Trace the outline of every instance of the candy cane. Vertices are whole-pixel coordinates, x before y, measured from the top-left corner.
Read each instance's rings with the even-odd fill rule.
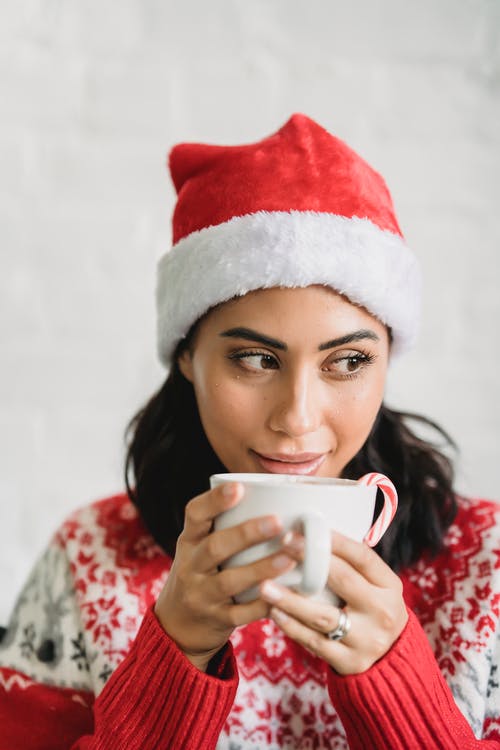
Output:
[[[392,521],[396,512],[398,505],[398,499],[397,492],[395,487],[388,477],[379,473],[373,472],[365,475],[358,480],[360,484],[368,486],[376,485],[383,493],[384,497],[384,505],[379,516],[363,540],[370,546],[374,547],[380,540]]]

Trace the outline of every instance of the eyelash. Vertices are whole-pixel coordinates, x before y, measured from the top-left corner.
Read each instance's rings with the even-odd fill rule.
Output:
[[[359,364],[358,368],[352,372],[341,373],[337,372],[332,374],[336,375],[340,380],[350,380],[357,377],[363,369],[375,360],[375,356],[369,352],[363,351],[358,351],[353,354],[341,356],[330,361],[335,364],[345,361],[352,361],[357,360]],[[266,352],[255,350],[247,350],[239,352],[234,352],[227,357],[241,367],[246,367],[241,362],[251,357],[266,357],[279,363],[279,360],[273,355]],[[255,373],[260,371],[256,368],[252,368],[249,366]],[[261,372],[267,372],[264,368]],[[273,370],[279,368],[268,368]]]
[[[229,359],[236,362],[237,365],[243,360],[247,359],[251,357],[266,357],[273,360],[276,362],[280,361],[274,356],[266,352],[246,350],[242,352],[236,352],[229,355]],[[239,366],[244,366],[243,364]],[[256,369],[255,367],[251,369]]]
[[[359,351],[351,355],[345,355],[332,360],[335,363],[346,361],[358,361],[359,365],[357,369],[353,372],[347,372],[340,375],[341,379],[346,380],[350,380],[356,378],[364,368],[374,362],[375,356],[371,353]]]

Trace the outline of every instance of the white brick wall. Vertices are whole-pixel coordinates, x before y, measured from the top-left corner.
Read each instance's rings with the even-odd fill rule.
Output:
[[[408,239],[422,260],[426,280],[423,331],[417,351],[392,369],[389,402],[433,416],[456,436],[462,451],[461,487],[500,498],[495,474],[499,459],[499,247],[498,201],[500,182],[500,5],[497,0],[349,0],[225,0],[170,2],[166,0],[4,0],[0,6],[0,332],[1,340],[0,437],[0,622],[6,618],[16,592],[52,530],[74,506],[121,488],[122,432],[127,419],[161,381],[161,370],[154,358],[154,263],[169,242],[173,195],[164,166],[166,150],[181,138],[233,143],[255,140],[275,130],[294,111],[305,111],[352,144],[387,177]]]

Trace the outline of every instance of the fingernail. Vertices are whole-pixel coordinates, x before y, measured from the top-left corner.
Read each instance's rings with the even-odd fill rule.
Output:
[[[232,497],[239,491],[240,485],[240,484],[235,482],[231,482],[231,483],[224,484],[222,491],[223,495],[226,497]]]
[[[278,534],[281,528],[281,523],[278,518],[274,517],[269,518],[263,518],[260,522],[260,531],[267,536],[270,536]]]
[[[272,563],[273,567],[280,569],[284,569],[290,566],[291,563],[293,562],[289,556],[284,554],[281,554],[273,558]]]
[[[302,537],[294,535],[293,532],[287,532],[282,540],[283,545],[292,551],[297,554],[302,554],[304,550],[304,540]]]
[[[283,612],[283,611],[273,607],[274,608],[271,608],[270,614],[273,620],[274,620],[278,623],[283,623],[287,621],[289,619],[287,614]]]
[[[271,602],[275,602],[282,598],[283,594],[281,590],[273,583],[269,581],[267,581],[262,584],[261,588],[261,592],[266,600]]]

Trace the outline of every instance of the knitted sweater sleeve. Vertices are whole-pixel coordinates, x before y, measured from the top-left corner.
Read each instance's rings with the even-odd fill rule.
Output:
[[[51,546],[37,564],[20,597],[0,646],[0,750],[141,750],[168,747],[184,750],[208,750],[215,747],[223,725],[233,703],[237,685],[237,672],[231,646],[227,647],[214,675],[202,673],[191,664],[163,630],[151,607],[146,613],[129,651],[114,671],[97,697],[94,692],[91,671],[82,661],[82,651],[78,649],[81,618],[68,561],[63,549]]]
[[[357,675],[341,676],[328,669],[328,686],[331,699],[340,717],[347,735],[350,750],[388,750],[404,750],[420,748],[443,750],[500,750],[500,739],[476,739],[468,723],[456,705],[450,689],[442,675],[426,636],[416,616],[410,611],[407,626],[388,654],[364,673]]]
[[[189,662],[166,634],[150,608],[146,615],[130,653],[113,674],[94,704],[94,730],[91,736],[82,737],[72,746],[72,750],[117,750],[122,747],[131,750],[144,750],[162,747],[196,750],[214,748],[225,720],[234,700],[237,680],[233,654],[229,645],[220,666],[218,676],[204,675]]]

